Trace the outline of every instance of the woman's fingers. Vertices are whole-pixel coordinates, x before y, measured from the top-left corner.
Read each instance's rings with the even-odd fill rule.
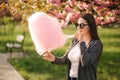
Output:
[[[46,52],[42,58],[42,59],[47,60],[51,62],[53,62],[55,60],[55,56],[51,53],[50,52]]]
[[[74,35],[76,39],[79,39],[77,40],[81,41],[83,37],[83,34],[82,36],[78,30]]]

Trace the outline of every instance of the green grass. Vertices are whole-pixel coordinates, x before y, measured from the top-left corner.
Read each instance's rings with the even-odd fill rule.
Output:
[[[24,47],[25,51],[30,57],[28,58],[23,58],[15,59],[17,58],[11,59],[9,59],[9,61],[16,69],[25,79],[26,80],[65,80],[66,76],[66,67],[64,66],[54,65],[46,61],[42,60],[36,52],[34,48],[34,46],[30,36],[29,32],[27,32],[26,35]],[[103,51],[102,56],[101,56],[98,68],[97,77],[98,75],[98,80],[120,80],[120,45],[120,28],[114,29],[116,28],[105,28],[101,29],[98,29],[99,34],[101,39],[103,43],[104,48]],[[7,40],[14,40],[16,35],[19,33],[22,33],[24,29],[24,26],[18,26],[15,24],[7,24],[6,26],[5,24],[6,30],[6,34],[3,34],[3,29],[1,26],[0,33],[0,53],[6,53],[5,48],[5,44]],[[57,49],[52,51],[55,56],[62,56],[66,51],[68,47],[70,42],[71,42],[71,39],[69,39],[64,47]],[[72,34],[77,30],[71,26],[66,29],[63,29],[64,33],[71,34]],[[13,27],[14,25],[14,29]]]
[[[120,29],[119,28],[115,29],[114,28],[112,29],[105,29],[99,30],[99,33],[103,43],[104,49],[103,48],[103,53],[101,57],[98,69],[98,79],[101,80],[120,80],[120,68],[119,70],[120,66],[120,31],[119,33]]]

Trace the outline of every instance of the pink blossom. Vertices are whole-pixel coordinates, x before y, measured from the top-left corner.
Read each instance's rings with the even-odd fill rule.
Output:
[[[66,15],[68,13],[66,11],[62,11],[62,15]]]
[[[69,5],[66,5],[64,9],[68,12],[74,12],[74,10],[72,8],[71,9]]]
[[[68,22],[64,20],[60,20],[62,21],[60,23],[61,27],[66,28],[68,24]]]
[[[120,5],[118,7],[120,10]]]
[[[98,15],[101,16],[105,16],[107,12],[106,13],[103,9],[103,11],[98,11]]]
[[[80,12],[76,12],[78,13],[74,13],[73,16],[70,17],[70,21],[72,22],[76,22],[79,18],[80,16]]]
[[[51,14],[59,19],[64,19],[64,15],[62,13],[58,13],[55,9],[55,11],[49,11],[49,14]]]
[[[94,6],[93,8],[96,12],[102,9],[104,7],[100,6]]]
[[[61,14],[56,14],[55,16],[59,19],[64,19],[64,16],[60,13]]]
[[[65,20],[67,20],[65,21],[69,23],[70,22],[75,22],[79,19],[80,15],[80,12],[75,12],[77,13],[68,13]]]
[[[101,5],[102,3],[102,6],[106,7],[104,6],[108,6],[112,5],[112,1],[110,0],[94,0],[95,3]]]
[[[120,10],[116,10],[118,9],[114,10],[115,15],[116,14],[120,14]]]
[[[54,15],[58,14],[59,13],[55,10],[56,11],[48,11],[49,14]]]
[[[82,5],[84,8],[84,9],[89,10],[90,9],[90,5],[87,4],[83,2]]]
[[[108,20],[110,22],[114,22],[116,20],[115,17],[109,17]]]
[[[68,0],[69,5],[71,6],[75,6],[75,0]]]
[[[100,25],[103,20],[103,17],[95,17],[96,25]]]
[[[114,17],[112,17],[106,16],[105,20],[103,21],[103,25],[111,23],[116,21],[118,20]]]
[[[66,21],[69,22],[71,18],[74,14],[75,13],[68,13],[66,17]]]
[[[80,10],[84,10],[84,7],[82,2],[78,2],[77,6]]]
[[[59,0],[47,0],[47,2],[56,6],[57,6],[61,5],[61,1]]]

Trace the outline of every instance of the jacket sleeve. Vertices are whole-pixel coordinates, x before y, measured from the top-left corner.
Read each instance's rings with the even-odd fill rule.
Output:
[[[55,57],[55,61],[51,63],[55,64],[64,65],[67,63],[67,52],[64,56],[60,57]]]
[[[86,67],[92,64],[99,59],[100,53],[101,55],[102,50],[103,46],[102,48],[102,43],[98,40],[97,40],[92,43],[94,44],[91,44],[91,46],[89,50],[89,52],[85,44],[85,42],[81,42],[80,46],[81,52],[81,58],[80,59],[82,67]]]

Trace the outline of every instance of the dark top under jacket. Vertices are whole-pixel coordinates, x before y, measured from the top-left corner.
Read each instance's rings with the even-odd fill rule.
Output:
[[[89,44],[89,45],[88,49],[85,44],[85,42],[81,42],[80,44],[81,54],[81,58],[80,58],[81,60],[79,61],[78,76],[78,80],[97,80],[97,79],[96,75],[97,69],[99,58],[102,52],[103,48],[102,43],[98,40],[94,40],[92,39]],[[54,62],[51,62],[54,64],[67,65],[67,80],[70,80],[69,72],[70,72],[71,63],[68,58],[68,54],[71,49],[79,42],[78,40],[74,38],[69,48],[66,53],[63,57],[56,57]]]

